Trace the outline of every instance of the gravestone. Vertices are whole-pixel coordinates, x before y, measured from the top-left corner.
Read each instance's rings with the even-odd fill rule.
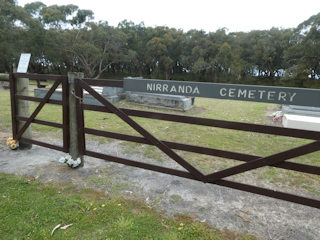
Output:
[[[299,106],[294,105],[282,105],[282,110],[284,114],[291,114],[298,115],[309,116],[320,117],[320,108],[318,107]]]
[[[99,93],[103,97],[112,103],[115,103],[119,101],[124,98],[119,88],[109,87],[103,87],[105,88],[99,87],[92,87],[93,89]],[[83,98],[84,104],[97,105],[102,106],[102,104],[92,96],[85,91],[84,90]],[[39,98],[43,98],[45,96],[49,89],[47,88],[38,88],[34,89],[34,96]],[[52,100],[62,100],[62,89],[58,88],[52,95],[50,98]]]
[[[194,105],[195,101],[195,97],[188,97],[180,95],[150,93],[135,91],[128,91],[125,87],[126,99],[126,100],[132,102],[143,105],[159,107],[170,108],[178,110],[187,111],[191,109]],[[144,80],[143,77],[128,77],[124,79],[125,84],[127,80]]]
[[[127,91],[126,94],[126,100],[132,102],[144,105],[151,106],[170,108],[171,108],[179,110],[186,111],[190,110],[194,105],[195,100],[194,97],[177,96],[164,94],[145,93],[137,92],[133,92]]]
[[[124,92],[123,89],[124,88],[116,87],[103,87],[102,94],[105,95],[112,95],[110,96],[122,94]]]
[[[299,106],[293,105],[283,105],[282,108],[283,116],[282,123],[284,127],[290,128],[307,130],[316,131],[320,131],[320,108],[318,107]]]

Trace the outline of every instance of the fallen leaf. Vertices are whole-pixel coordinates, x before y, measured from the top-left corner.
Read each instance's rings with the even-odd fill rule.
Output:
[[[86,210],[79,206],[78,206],[84,213]]]
[[[249,212],[249,210],[239,210],[242,212],[248,214]]]
[[[234,214],[238,216],[245,222],[250,222],[250,219],[247,218],[243,216],[237,212]]]
[[[62,224],[57,224],[59,225],[56,225],[53,229],[51,233],[51,237],[54,233],[56,229],[57,230],[61,225]]]
[[[162,222],[160,223],[167,229],[170,227]]]
[[[73,225],[74,224],[69,224],[67,225],[66,225],[60,228],[60,229],[64,230]]]

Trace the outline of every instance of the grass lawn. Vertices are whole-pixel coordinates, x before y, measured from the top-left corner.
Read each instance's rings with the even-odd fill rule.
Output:
[[[311,142],[308,140],[232,130],[201,126],[149,119],[133,117],[134,121],[135,120],[159,139],[184,143],[256,155],[265,156],[272,154]],[[263,124],[271,124],[270,118],[266,117],[268,112],[276,111],[276,105],[261,103],[211,99],[196,98],[196,107],[186,113],[169,110],[150,108],[128,103],[124,101],[116,104],[118,107],[131,108],[200,117]],[[269,167],[264,168],[241,174],[241,176],[248,174],[254,175],[258,179],[265,179],[270,182],[280,182],[286,185],[307,189],[309,191],[320,194],[320,179],[317,175],[306,174]],[[115,115],[91,111],[85,111],[85,123],[86,127],[128,134],[139,135]],[[239,164],[241,162],[209,156],[178,151],[179,154],[206,173],[210,173],[216,170]],[[164,154],[152,146],[150,146],[127,142],[122,142],[124,150],[129,153],[138,153],[161,161],[165,158]],[[10,128],[11,123],[10,108],[9,91],[0,91],[0,110],[1,114],[0,119],[0,128]],[[44,108],[40,113],[37,119],[47,120],[62,123],[61,106],[46,104]],[[320,157],[320,151],[294,159],[289,160],[298,162],[320,166],[319,155]],[[58,131],[54,128],[36,124],[32,124],[32,129],[38,132],[45,132],[54,136],[61,136],[61,131]],[[113,140],[97,137],[87,136],[102,142]],[[38,103],[31,103],[31,109],[34,110]]]
[[[88,189],[79,190],[73,185],[43,184],[31,178],[18,177],[0,173],[0,239],[30,239],[34,240],[53,239],[141,239],[165,239],[169,240],[180,239],[233,239],[252,240],[257,238],[228,231],[220,231],[206,224],[198,222],[194,222],[191,217],[179,216],[172,218],[165,217],[161,214],[150,208],[146,205],[135,201],[131,201],[120,198],[111,198],[103,193]],[[69,224],[73,225],[65,229],[58,229],[51,234],[52,231],[59,223],[62,227]]]

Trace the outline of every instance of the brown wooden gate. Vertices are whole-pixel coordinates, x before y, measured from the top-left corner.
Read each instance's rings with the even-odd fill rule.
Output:
[[[75,93],[78,99],[77,104],[79,135],[79,144],[82,154],[89,156],[123,164],[195,180],[203,182],[227,187],[257,194],[300,204],[320,209],[320,200],[272,190],[238,182],[223,179],[224,178],[259,168],[269,166],[316,175],[320,176],[320,167],[300,163],[290,162],[287,160],[320,150],[320,132],[294,129],[262,125],[219,120],[152,112],[118,108],[95,91],[91,86],[108,86],[123,87],[123,81],[109,80],[81,79],[75,79]],[[229,129],[300,138],[314,140],[314,141],[308,144],[295,148],[264,157],[192,145],[159,140],[137,123],[130,116],[184,123]],[[85,134],[88,134],[133,142],[151,145],[155,146],[180,165],[185,169],[185,171],[149,164],[87,150],[86,147]],[[84,110],[90,110],[115,114],[144,137],[141,137],[94,129],[86,128],[84,120]],[[209,174],[204,174],[176,153],[173,149],[243,161],[242,164]],[[104,106],[100,106],[84,104],[81,100],[83,96],[84,89]]]
[[[268,166],[320,176],[320,167],[287,161],[287,160],[320,150],[320,132],[253,124],[177,115],[128,109],[118,108],[95,91],[91,86],[104,86],[123,87],[123,80],[75,79],[75,96],[77,100],[76,106],[78,117],[78,143],[81,154],[109,161],[146,169],[158,172],[218,185],[296,203],[320,209],[320,199],[313,199],[292,194],[223,179],[234,175],[267,166]],[[10,77],[13,138],[34,144],[68,153],[70,144],[69,129],[69,111],[68,98],[74,96],[68,96],[69,85],[67,76],[12,73]],[[131,116],[205,126],[268,134],[314,140],[308,144],[295,148],[264,157],[242,153],[167,141],[159,140],[132,119]],[[87,150],[86,145],[85,134],[88,134],[110,138],[155,146],[185,169],[185,171],[149,164]],[[89,128],[85,128],[84,110],[89,110],[115,114],[144,137],[141,137]],[[242,164],[209,174],[205,174],[177,154],[173,149],[242,161]],[[32,139],[23,138],[22,135],[31,123],[35,123],[63,129],[63,146],[58,146]],[[15,92],[15,79],[24,77],[36,80],[45,80],[54,81],[53,85],[43,99],[29,96],[22,96]],[[46,103],[62,105],[63,114],[62,124],[35,119]],[[16,100],[34,101],[40,103],[29,118],[16,115]],[[90,105],[82,103],[83,95],[84,89],[104,106]],[[60,84],[62,85],[62,100],[50,100],[51,95]],[[18,131],[18,121],[25,121],[24,125]]]

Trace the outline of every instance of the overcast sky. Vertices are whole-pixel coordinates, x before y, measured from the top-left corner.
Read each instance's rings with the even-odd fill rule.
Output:
[[[186,30],[195,29],[208,31],[215,31],[220,28],[226,27],[230,32],[237,31],[264,30],[274,27],[289,28],[294,27],[311,16],[320,12],[320,0],[306,0],[302,1],[294,0],[221,0],[217,1],[211,0],[159,0],[157,1],[147,0],[66,0],[42,0],[47,6],[55,4],[59,5],[74,4],[78,6],[82,9],[91,9],[94,13],[95,21],[104,20],[108,21],[109,25],[117,26],[119,22],[125,19],[132,21],[137,24],[143,21],[146,26],[166,26]],[[34,2],[27,0],[18,0],[18,4],[22,6],[27,3]]]

